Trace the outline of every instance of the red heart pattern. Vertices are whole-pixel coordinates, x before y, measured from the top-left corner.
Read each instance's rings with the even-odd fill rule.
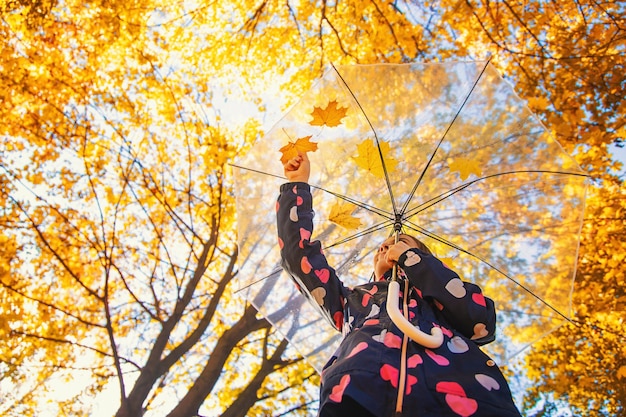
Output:
[[[368,344],[365,342],[361,342],[355,346],[348,355],[347,358],[348,358],[352,357],[368,348]]]
[[[373,286],[370,290],[366,290],[364,296],[363,294],[362,302],[362,306],[365,307],[369,304],[369,302],[373,295],[377,293],[378,292],[378,288],[377,286]]]
[[[350,382],[350,375],[344,375],[341,379],[339,384],[333,387],[329,396],[329,399],[334,402],[339,403],[342,401],[344,392],[346,388]]]
[[[407,363],[408,367],[410,368],[414,368],[423,363],[423,361],[422,357],[418,354],[415,354],[408,358]]]
[[[429,349],[425,349],[425,350],[427,354],[437,365],[442,366],[448,366],[450,363],[448,359],[436,353]]]
[[[399,370],[388,364],[386,364],[381,367],[380,372],[381,377],[386,381],[390,382],[393,387],[396,388],[398,387]]]
[[[327,283],[330,277],[330,272],[329,270],[324,268],[324,269],[314,271],[316,275],[320,280],[323,284]]]
[[[484,296],[480,293],[473,293],[472,295],[472,299],[475,303],[484,307],[486,307],[486,301]]]
[[[436,390],[437,392],[445,394],[445,400],[447,404],[452,410],[454,412],[460,416],[464,417],[468,417],[474,414],[478,409],[478,404],[476,400],[467,397],[465,392],[461,385],[455,382],[442,381],[436,384]]]

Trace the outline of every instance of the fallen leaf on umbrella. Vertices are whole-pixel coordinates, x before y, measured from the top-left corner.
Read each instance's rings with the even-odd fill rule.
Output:
[[[381,158],[381,155],[384,160],[387,173],[392,173],[395,169],[398,161],[389,155],[390,149],[389,143],[382,141],[379,142],[380,150],[376,147],[373,140],[367,139],[357,146],[359,154],[355,159],[356,164],[360,167],[370,172],[378,178],[384,178],[384,170]]]
[[[334,127],[340,125],[342,120],[345,116],[348,109],[347,107],[338,107],[338,102],[335,100],[329,102],[323,110],[321,107],[315,106],[312,113],[313,119],[310,123],[313,126],[321,126],[325,125],[329,127]]]
[[[458,172],[461,180],[464,181],[472,174],[477,175],[475,176],[480,177],[482,173],[479,163],[477,161],[465,158],[456,158],[448,164],[451,172]]]
[[[345,202],[341,203],[338,202],[331,208],[329,216],[329,220],[334,223],[338,225],[347,229],[352,230],[357,229],[361,224],[360,219],[356,218],[352,214],[356,208],[356,206],[350,203]]]
[[[280,159],[283,164],[289,160],[297,156],[301,153],[312,152],[316,151],[318,147],[316,142],[310,142],[311,136],[305,136],[307,137],[300,138],[295,141],[295,143],[290,141],[287,145],[281,147],[279,151],[282,153],[281,159]]]

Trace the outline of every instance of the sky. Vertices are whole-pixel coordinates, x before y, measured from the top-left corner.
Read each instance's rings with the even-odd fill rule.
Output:
[[[615,159],[620,161],[622,162],[622,166],[621,170],[619,174],[623,179],[625,175],[626,177],[626,143],[625,146],[620,148],[614,145],[609,146],[609,149],[613,155]]]

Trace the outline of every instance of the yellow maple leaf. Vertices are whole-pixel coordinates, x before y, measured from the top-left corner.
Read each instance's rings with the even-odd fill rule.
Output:
[[[313,126],[321,126],[325,125],[329,127],[334,127],[340,125],[341,121],[345,116],[348,109],[347,107],[337,107],[338,104],[336,100],[331,100],[323,110],[321,107],[315,106],[311,115],[313,116],[313,120],[309,123]]]
[[[389,143],[382,141],[379,142],[380,152],[378,148],[371,139],[366,139],[357,146],[359,155],[355,159],[356,164],[360,167],[370,172],[377,177],[384,178],[384,171],[381,156],[384,160],[387,171],[389,173],[393,172],[397,165],[398,161],[389,155],[390,151],[390,147]]]
[[[617,374],[618,378],[619,379],[626,378],[626,366],[621,366],[618,370]]]
[[[458,172],[461,180],[464,181],[472,174],[476,175],[479,178],[482,174],[482,170],[478,162],[475,160],[464,158],[456,158],[451,162],[449,162],[449,168],[451,172]]]
[[[351,215],[357,207],[355,205],[347,202],[336,202],[332,207],[330,211],[329,218],[330,221],[346,229],[351,230],[357,229],[361,224],[361,220]]]
[[[316,142],[310,142],[311,136],[306,136],[298,139],[294,142],[289,141],[289,143],[278,150],[283,154],[280,159],[283,164],[289,160],[295,157],[301,153],[312,152],[316,151],[318,147]]]

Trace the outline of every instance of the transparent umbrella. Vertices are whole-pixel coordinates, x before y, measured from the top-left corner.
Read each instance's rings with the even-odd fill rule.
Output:
[[[279,187],[285,180],[280,159],[286,152],[306,151],[311,163],[316,235],[311,238],[323,242],[325,255],[346,285],[354,286],[372,279],[372,257],[379,244],[396,229],[415,235],[465,280],[477,283],[496,304],[498,319],[497,340],[483,348],[502,362],[559,326],[571,316],[571,298],[584,205],[586,176],[489,62],[452,62],[444,63],[385,64],[331,67],[321,78],[247,154],[234,163],[240,252],[239,291],[267,318],[319,372],[342,338],[298,289],[281,268],[274,209]]]

